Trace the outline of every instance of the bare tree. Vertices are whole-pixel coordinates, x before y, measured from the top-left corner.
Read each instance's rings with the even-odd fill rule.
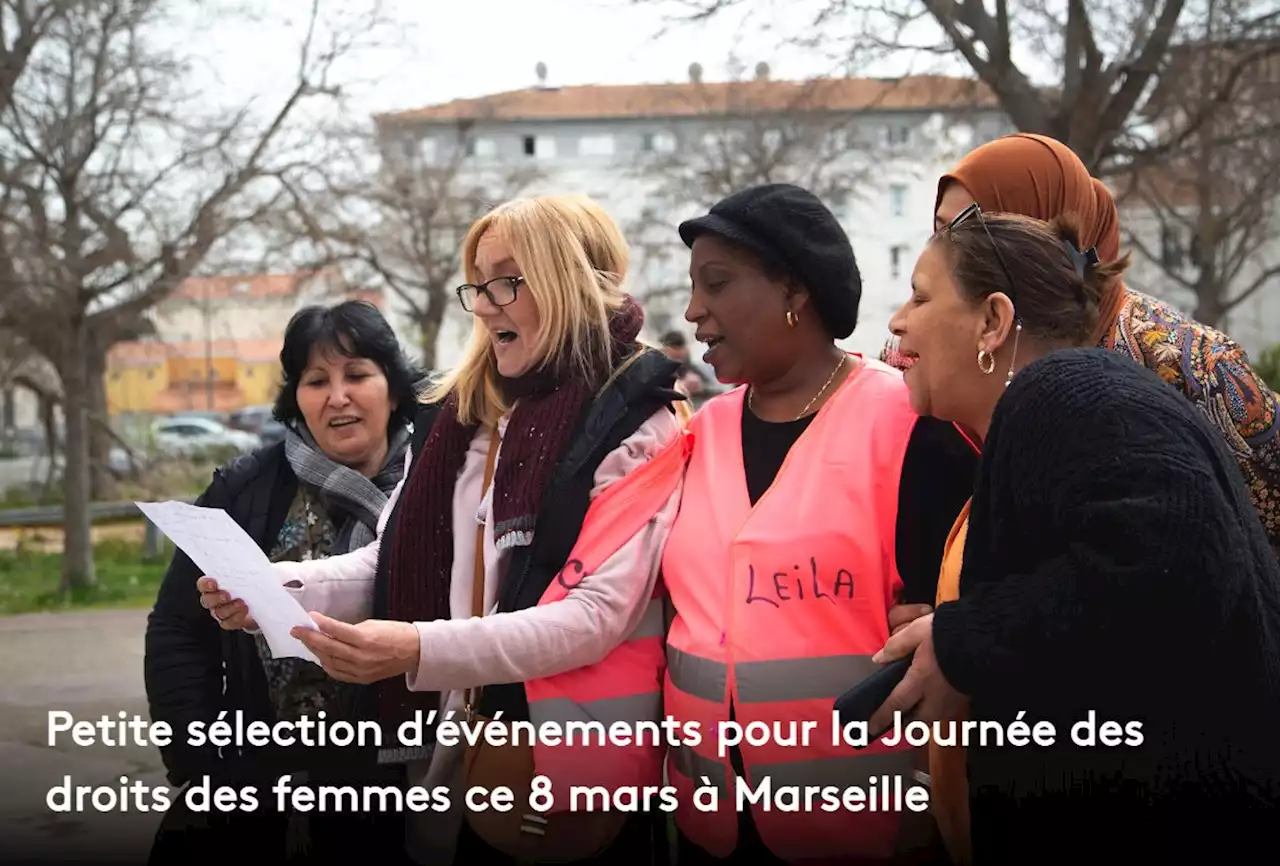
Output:
[[[22,76],[36,47],[54,24],[75,4],[76,0],[0,0],[0,112],[8,107],[17,83]]]
[[[963,63],[994,93],[1018,130],[1046,134],[1068,144],[1097,176],[1157,146],[1165,150],[1177,142],[1152,142],[1141,113],[1148,95],[1165,69],[1170,47],[1186,32],[1195,32],[1215,0],[1116,0],[1046,4],[1035,0],[811,0],[630,0],[636,4],[679,7],[687,20],[703,20],[734,10],[764,15],[783,12],[798,31],[787,39],[814,48],[821,48],[861,69],[884,60]],[[1215,103],[1232,101],[1241,77],[1253,66],[1278,53],[1275,45],[1236,55],[1213,96]],[[1269,4],[1249,3],[1252,13],[1236,16],[1241,28],[1265,27],[1276,14]]]
[[[293,259],[303,258],[311,266],[340,265],[353,285],[384,287],[406,309],[419,344],[421,361],[429,370],[436,365],[438,338],[461,268],[461,243],[471,224],[492,207],[525,191],[543,176],[535,167],[476,168],[468,157],[473,120],[436,130],[434,154],[424,157],[412,136],[401,135],[393,115],[376,118],[375,128],[340,128],[328,132],[329,155],[293,175],[289,181],[290,205],[282,210],[274,225],[278,243],[294,247]]]
[[[1019,130],[1050,135],[1072,147],[1094,174],[1118,186],[1126,199],[1197,238],[1194,273],[1131,233],[1141,252],[1159,263],[1169,259],[1168,277],[1196,293],[1198,315],[1211,324],[1232,307],[1271,283],[1270,264],[1259,260],[1261,246],[1271,228],[1274,124],[1257,104],[1258,81],[1273,80],[1280,53],[1275,5],[1249,0],[1075,0],[1049,5],[1033,0],[793,0],[785,8],[793,21],[799,15],[805,31],[793,39],[862,65],[901,58],[964,65],[994,93],[1006,115]],[[673,0],[693,18],[704,19],[734,10],[761,15],[782,7],[771,0]],[[669,0],[631,0],[635,3],[668,4]],[[806,19],[797,2],[813,13]]]
[[[1215,326],[1237,306],[1280,280],[1280,256],[1276,241],[1280,226],[1280,87],[1280,53],[1265,63],[1240,64],[1240,56],[1262,53],[1280,42],[1280,27],[1269,37],[1234,39],[1243,28],[1229,2],[1212,6],[1200,39],[1175,46],[1160,86],[1149,102],[1148,112],[1161,128],[1161,139],[1178,142],[1158,160],[1138,159],[1113,180],[1120,200],[1130,213],[1128,241],[1138,254],[1156,267],[1164,280],[1194,293],[1196,319]],[[1232,101],[1218,101],[1227,79],[1234,77]]]
[[[64,15],[49,24],[0,118],[0,159],[6,196],[0,207],[0,243],[6,251],[8,289],[0,302],[0,326],[20,328],[32,345],[55,365],[61,379],[65,420],[65,528],[63,589],[86,587],[94,583],[89,511],[91,480],[90,421],[106,415],[100,384],[109,346],[139,334],[145,312],[225,245],[231,245],[283,196],[280,178],[305,156],[291,123],[305,102],[337,93],[329,77],[333,66],[365,32],[353,29],[325,39],[319,0],[313,0],[292,89],[265,120],[245,106],[231,114],[211,112],[183,90],[187,69],[159,44],[155,31],[171,10],[191,8],[158,0],[74,0]]]

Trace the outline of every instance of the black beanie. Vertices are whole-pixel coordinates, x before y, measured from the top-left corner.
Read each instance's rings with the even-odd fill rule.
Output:
[[[769,184],[754,187],[732,194],[714,205],[707,215],[683,222],[678,228],[682,239],[690,248],[699,234],[712,233],[747,248],[801,283],[809,293],[818,316],[828,331],[837,339],[848,337],[856,326],[861,293],[861,278],[852,247],[847,235],[832,212],[812,192],[790,184]]]

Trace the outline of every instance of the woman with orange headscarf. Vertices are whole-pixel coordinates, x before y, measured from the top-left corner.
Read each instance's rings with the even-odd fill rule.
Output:
[[[1273,549],[1280,557],[1280,439],[1277,435],[1277,396],[1252,368],[1244,349],[1221,332],[1191,319],[1165,303],[1130,288],[1116,278],[1102,298],[1098,326],[1091,342],[1123,355],[1157,373],[1200,408],[1225,438],[1247,483],[1253,503]],[[1121,257],[1118,209],[1111,193],[1067,146],[1047,136],[1019,132],[979,146],[939,179],[934,218],[935,230],[944,227],[975,202],[984,213],[1016,213],[1047,221],[1072,213],[1080,223],[1082,248],[1093,247],[1101,263],[1117,262]],[[969,862],[968,795],[963,748],[930,746],[933,812],[955,863]],[[936,598],[937,605],[958,599],[969,508],[967,503],[955,523],[945,549]],[[928,609],[916,605],[914,610],[895,609],[897,627]],[[901,367],[899,355],[887,350],[882,359]]]
[[[1252,369],[1245,351],[1222,332],[1193,320],[1163,302],[1128,287],[1116,279],[1104,299],[1095,342],[1150,368],[1196,404],[1224,436],[1249,486],[1253,502],[1273,548],[1280,555],[1280,439],[1277,435],[1277,397]],[[1077,155],[1062,143],[1045,136],[1018,132],[978,147],[940,178],[934,216],[935,227],[943,226],[975,201],[985,213],[1008,212],[1049,220],[1066,213],[1075,213],[1087,235],[1081,241],[1095,248],[1100,262],[1114,262],[1120,258],[1119,220],[1113,195],[1101,181],[1092,177]]]

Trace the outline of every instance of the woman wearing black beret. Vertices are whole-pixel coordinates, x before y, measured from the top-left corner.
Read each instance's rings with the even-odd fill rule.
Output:
[[[678,229],[691,251],[691,294],[686,313],[719,381],[736,387],[706,403],[689,423],[695,438],[680,511],[664,554],[663,572],[675,611],[668,639],[666,712],[679,721],[699,723],[703,742],[671,750],[667,773],[678,791],[680,864],[808,860],[909,863],[910,849],[927,860],[933,832],[926,810],[781,809],[756,795],[794,785],[876,790],[882,778],[900,779],[897,797],[920,783],[914,750],[832,744],[829,730],[833,700],[874,670],[872,659],[901,613],[934,601],[941,554],[955,516],[971,494],[977,452],[951,424],[915,415],[899,370],[839,348],[856,324],[862,283],[850,241],[830,210],[812,194],[793,185],[773,184],[738,192]],[[717,731],[819,725],[807,745],[717,736]],[[694,805],[696,790],[717,790],[717,808]]]

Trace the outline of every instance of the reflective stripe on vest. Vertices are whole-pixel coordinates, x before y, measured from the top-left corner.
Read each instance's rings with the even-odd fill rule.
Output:
[[[681,508],[664,554],[663,572],[676,614],[668,634],[665,712],[680,723],[699,722],[702,742],[671,750],[666,768],[678,792],[677,822],[684,835],[716,857],[727,857],[738,844],[737,786],[728,754],[721,756],[715,732],[731,713],[743,730],[770,730],[768,743],[741,742],[746,790],[759,792],[767,779],[775,798],[770,809],[747,803],[763,842],[781,859],[882,858],[892,855],[902,823],[899,800],[883,803],[885,776],[891,797],[917,785],[912,776],[914,750],[873,743],[861,750],[833,741],[833,700],[876,669],[871,659],[888,637],[888,611],[901,587],[894,550],[898,489],[905,449],[916,421],[900,373],[868,359],[837,389],[790,451],[773,484],[753,507],[749,501],[742,467],[741,424],[743,388],[709,400],[690,423],[697,443],[686,471]],[[835,809],[825,810],[822,800],[788,811],[783,787],[835,788]],[[707,780],[719,790],[719,810],[704,813],[693,806],[693,791]],[[776,734],[799,736],[808,722],[808,745],[776,740]],[[862,805],[844,797],[845,788],[863,789]]]
[[[557,723],[561,738],[554,742],[537,741],[533,747],[535,772],[550,778],[555,802],[554,812],[569,809],[571,786],[602,786],[610,791],[625,786],[661,785],[663,740],[650,734],[637,745],[614,745],[608,741],[621,735],[634,737],[638,722],[662,722],[662,687],[665,665],[663,634],[665,593],[660,579],[634,632],[596,664],[525,683],[531,721],[541,731],[546,724]],[[539,599],[539,606],[560,601],[642,530],[678,490],[693,438],[684,430],[652,459],[593,499],[568,562]]]

